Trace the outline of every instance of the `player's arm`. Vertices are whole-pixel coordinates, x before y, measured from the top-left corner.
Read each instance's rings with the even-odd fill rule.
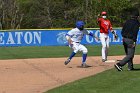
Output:
[[[93,37],[97,40],[101,40],[91,32],[87,32],[90,34],[87,34]]]
[[[111,23],[110,24],[110,31],[111,31],[115,38],[116,41],[118,37],[118,36],[113,29]]]
[[[97,16],[97,23],[101,23],[100,22],[101,15],[99,13]]]
[[[73,45],[72,43],[73,43],[71,39],[71,36],[68,34],[65,35],[65,36],[67,40],[70,47],[74,46]]]

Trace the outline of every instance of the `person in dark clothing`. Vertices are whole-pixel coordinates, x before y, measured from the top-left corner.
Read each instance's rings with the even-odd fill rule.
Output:
[[[134,70],[133,64],[133,60],[135,51],[136,44],[138,32],[139,30],[139,26],[140,24],[138,20],[139,14],[138,12],[134,12],[136,13],[132,13],[132,15],[130,19],[126,21],[123,27],[121,34],[123,38],[123,44],[126,55],[122,60],[114,65],[117,70],[119,71],[123,71],[122,67],[126,64],[128,63],[128,70]]]

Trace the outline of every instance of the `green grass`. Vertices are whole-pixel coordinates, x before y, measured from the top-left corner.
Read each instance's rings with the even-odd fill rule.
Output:
[[[48,91],[44,93],[139,93],[140,79],[140,70],[138,71],[127,71],[125,67],[125,71],[121,72],[116,71],[116,69],[106,70],[108,71],[103,72],[93,76],[76,81],[65,85]],[[139,68],[140,68],[140,65],[137,65],[134,67]]]
[[[46,47],[0,47],[0,59],[19,59],[34,58],[48,58],[63,57],[68,57],[71,53],[71,49],[67,46],[48,46]],[[110,45],[109,51],[109,55],[125,55],[124,50],[122,45],[112,45],[111,47]],[[101,56],[101,46],[97,46],[94,45],[90,46],[86,46],[89,52],[88,51],[88,56]],[[134,54],[140,54],[140,46],[139,44],[136,48],[136,53]],[[76,54],[76,56],[80,56],[83,54],[80,52]]]

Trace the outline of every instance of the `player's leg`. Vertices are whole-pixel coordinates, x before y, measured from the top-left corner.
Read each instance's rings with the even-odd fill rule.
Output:
[[[134,69],[133,66],[133,58],[129,58],[131,59],[128,61],[128,70],[133,70]],[[123,44],[126,55],[128,54],[128,49],[126,44],[124,42]]]
[[[134,69],[133,64],[133,60],[135,51],[135,47],[134,47],[130,50],[128,48],[128,53],[131,52],[133,55],[128,62],[128,70],[133,70]],[[128,54],[128,55],[129,55],[130,54]]]
[[[119,62],[120,63],[115,64],[118,66],[122,66],[121,67],[128,63],[129,65],[128,64],[128,69],[133,69],[132,65],[133,67],[133,59],[135,51],[135,46],[131,46],[133,45],[133,40],[125,38],[125,40],[123,42],[126,44],[127,48],[127,55],[123,58],[124,59]],[[130,67],[129,68],[129,66],[130,66]]]
[[[133,58],[131,58],[128,62],[128,70],[133,70],[134,69],[133,64]]]
[[[126,56],[128,52],[127,44],[123,42],[124,49],[125,51]]]
[[[79,47],[79,51],[82,51],[83,52],[82,59],[82,67],[87,67],[89,65],[86,64],[87,54],[88,51],[86,47],[85,46],[80,44]]]
[[[73,51],[70,56],[64,63],[66,66],[68,64],[75,55],[76,53]]]
[[[105,55],[106,59],[105,57],[106,61],[107,59],[109,47],[109,36],[107,36],[106,39],[106,46]]]
[[[73,43],[73,45],[72,50],[73,50],[70,56],[69,57],[64,63],[66,65],[70,62],[73,57],[75,56],[79,49],[77,44],[75,43]]]
[[[128,64],[128,69],[131,69],[129,70],[133,69],[133,60],[135,49],[136,48],[132,48],[128,47],[128,53],[120,62],[115,65],[121,67],[122,67],[126,64],[128,63],[129,65]],[[118,68],[117,67],[117,69],[118,69]]]
[[[128,51],[127,44],[123,42],[123,44],[126,56],[128,53]],[[129,61],[128,59],[128,69],[131,65],[133,68],[132,60],[133,62],[132,57]]]
[[[102,46],[102,61],[105,62],[106,60],[106,45],[107,47],[106,42],[105,38],[104,33],[100,33],[100,39]]]
[[[125,49],[126,47],[125,52],[126,50],[126,56],[120,63],[123,67],[127,62],[128,64],[128,69],[131,69],[129,70],[133,69],[133,61],[135,50],[135,45],[133,48],[132,44],[133,46],[133,41],[128,39],[127,38],[124,44]]]

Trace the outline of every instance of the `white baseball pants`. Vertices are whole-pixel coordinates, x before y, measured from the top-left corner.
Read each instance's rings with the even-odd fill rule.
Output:
[[[109,44],[109,38],[108,34],[102,33],[100,33],[100,38],[102,46],[102,59],[108,60],[107,59],[108,52]]]
[[[87,54],[88,51],[86,47],[83,45],[79,43],[73,42],[73,47],[72,47],[75,53],[79,52],[77,51],[82,51],[84,53],[82,54]]]

